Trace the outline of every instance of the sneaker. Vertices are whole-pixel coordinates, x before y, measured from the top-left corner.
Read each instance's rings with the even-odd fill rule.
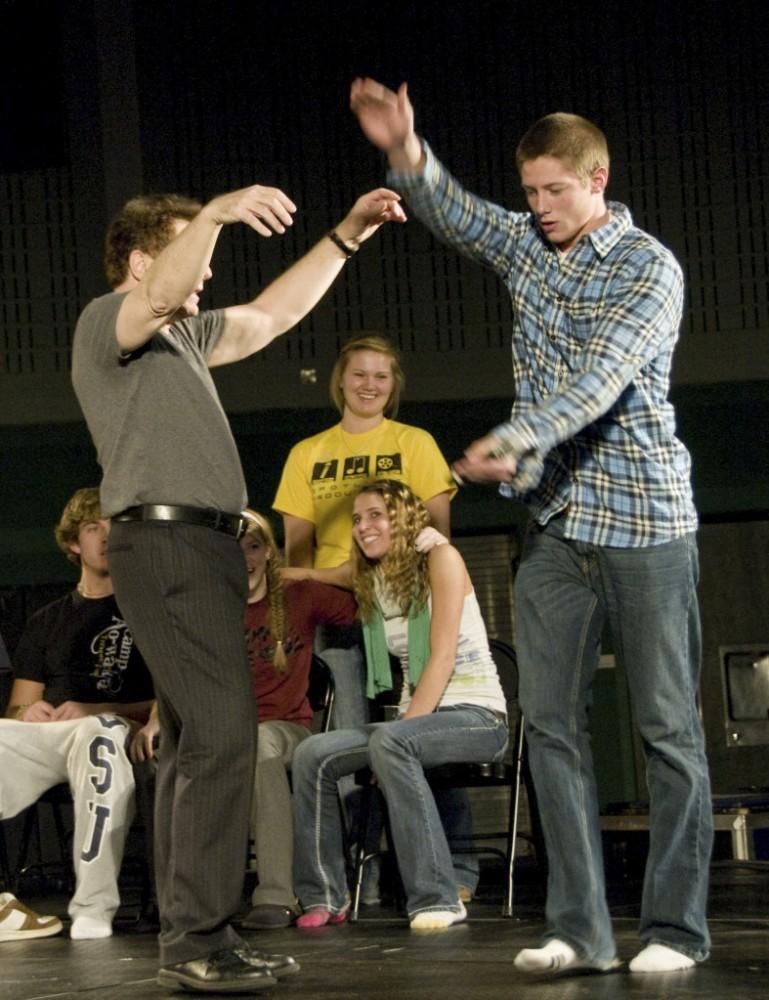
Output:
[[[467,915],[464,904],[459,900],[457,909],[435,910],[429,910],[418,913],[410,920],[410,928],[414,930],[442,930],[464,921]]]
[[[0,893],[0,942],[47,937],[57,934],[62,931],[62,924],[58,917],[50,915],[39,915],[27,907],[9,892]]]

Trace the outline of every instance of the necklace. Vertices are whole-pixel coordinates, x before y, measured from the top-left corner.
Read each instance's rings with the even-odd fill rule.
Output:
[[[97,594],[89,592],[81,582],[79,582],[76,587],[78,593],[85,598],[92,599],[97,599],[102,598],[110,595],[104,594]]]

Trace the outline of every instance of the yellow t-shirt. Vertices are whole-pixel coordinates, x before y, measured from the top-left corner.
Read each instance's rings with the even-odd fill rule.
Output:
[[[405,482],[421,500],[428,500],[440,493],[449,492],[452,497],[456,490],[450,471],[433,437],[422,429],[385,419],[372,431],[356,434],[344,433],[340,423],[293,446],[285,465],[273,506],[276,511],[301,518],[314,524],[316,545],[314,568],[333,568],[348,560],[351,544],[353,496],[362,485],[378,478],[391,478]]]

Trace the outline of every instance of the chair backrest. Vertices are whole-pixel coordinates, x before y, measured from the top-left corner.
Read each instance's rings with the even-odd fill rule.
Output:
[[[320,655],[313,653],[312,657],[308,688],[308,699],[315,715],[313,730],[317,732],[326,732],[330,729],[334,700],[334,686],[333,675],[327,663]]]
[[[512,722],[517,716],[520,711],[518,701],[519,678],[516,651],[511,644],[498,638],[489,638],[489,647],[496,667],[507,704],[508,715]]]

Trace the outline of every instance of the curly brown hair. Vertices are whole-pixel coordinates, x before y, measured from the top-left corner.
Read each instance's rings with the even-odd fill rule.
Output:
[[[431,523],[430,514],[422,502],[405,483],[390,479],[381,479],[360,488],[355,497],[373,493],[381,498],[387,511],[390,524],[390,547],[385,556],[377,560],[368,559],[357,544],[353,546],[352,558],[353,586],[361,618],[367,621],[371,617],[375,602],[375,579],[378,573],[383,579],[389,595],[397,604],[405,617],[414,601],[419,609],[426,604],[429,593],[429,584],[426,555],[417,552],[415,545],[417,534]]]
[[[245,537],[254,537],[267,549],[268,557],[265,567],[269,608],[269,619],[268,626],[275,643],[273,663],[278,673],[283,674],[287,671],[287,660],[284,646],[286,630],[286,614],[284,586],[281,574],[282,562],[278,550],[273,530],[267,518],[248,507],[241,513],[247,522]]]
[[[137,197],[128,201],[112,221],[106,233],[104,265],[106,277],[111,288],[117,288],[126,278],[130,254],[136,248],[153,256],[159,254],[172,239],[172,224],[177,220],[192,221],[203,207],[198,201],[176,194],[150,194]]]
[[[393,418],[397,415],[401,394],[405,384],[405,376],[400,361],[399,353],[393,344],[384,336],[372,333],[358,336],[348,341],[342,346],[330,376],[329,389],[331,400],[340,414],[344,415],[345,403],[341,383],[352,353],[358,351],[370,351],[384,355],[390,360],[393,379],[393,389],[384,411],[385,418]]]
[[[99,489],[94,486],[77,490],[67,503],[54,530],[55,540],[60,550],[64,553],[68,560],[76,565],[80,566],[80,556],[72,551],[70,546],[78,541],[79,528],[83,523],[100,521],[102,518]]]

